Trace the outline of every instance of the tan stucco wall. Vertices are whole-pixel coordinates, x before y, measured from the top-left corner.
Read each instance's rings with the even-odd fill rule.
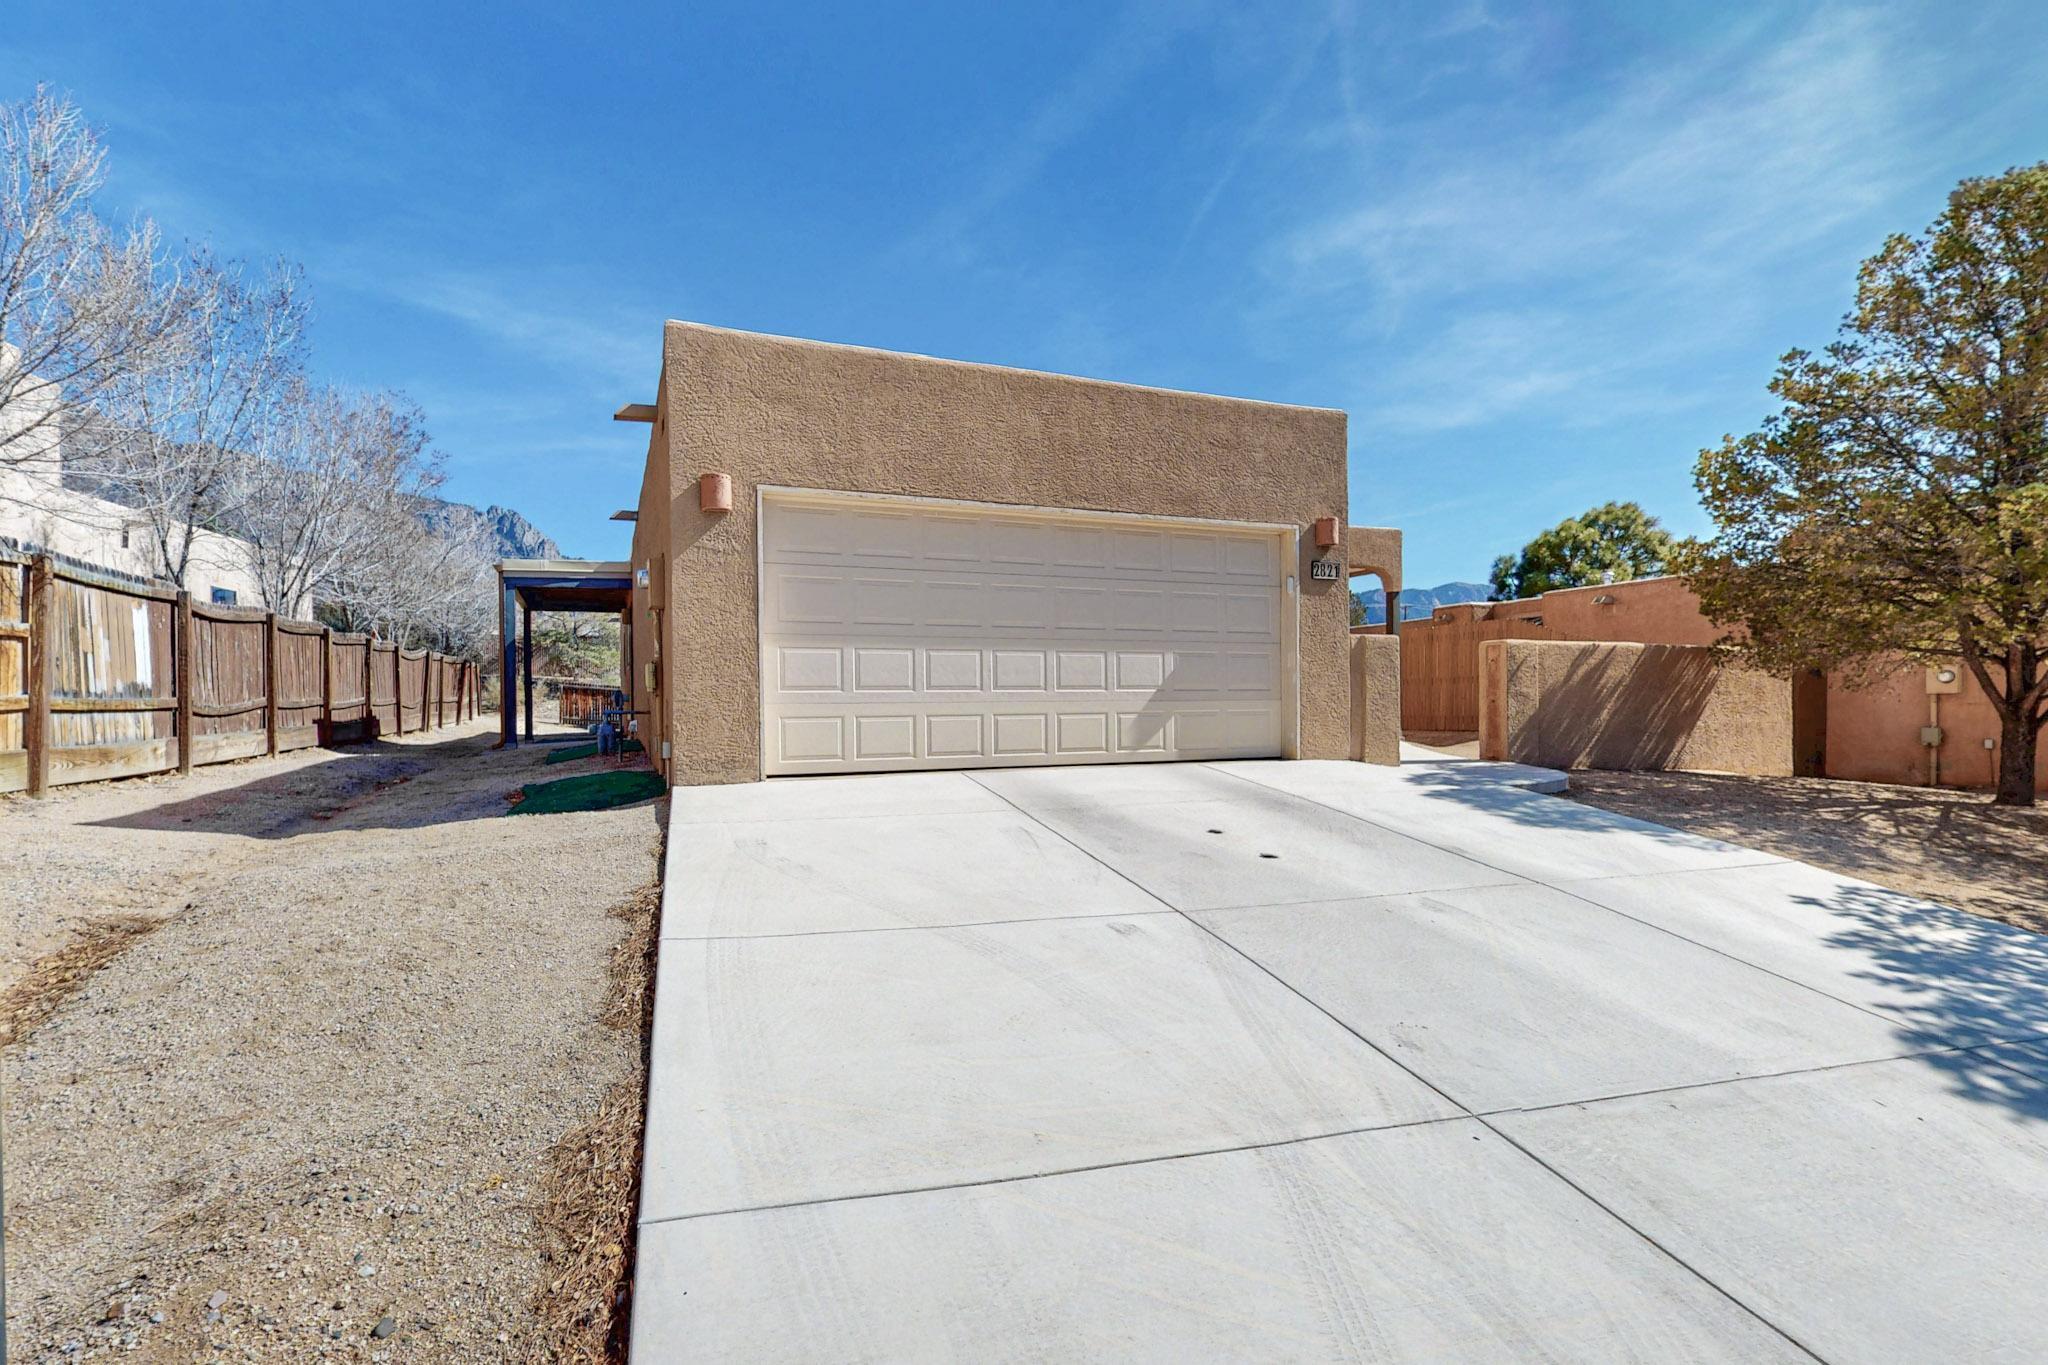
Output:
[[[1542,616],[1542,638],[1551,639],[1698,645],[1715,644],[1725,632],[1703,616],[1697,595],[1680,577],[1659,576],[1612,584],[1553,590],[1535,597],[1474,606],[1480,619],[1512,619],[1534,615]],[[1439,608],[1439,614],[1467,607]]]
[[[1499,640],[1481,646],[1480,744],[1482,757],[1564,768],[1715,771],[1774,776],[1794,771],[1791,682],[1720,660],[1714,651],[1699,646]]]
[[[1937,710],[1930,712],[1925,665],[1902,659],[1895,670],[1856,687],[1839,677],[1829,678],[1826,708],[1826,773],[1830,777],[1925,786],[1929,779],[1928,749],[1920,742],[1921,727],[1938,722],[1943,738],[1937,750],[1939,783],[1944,786],[1978,788],[1995,786],[2001,730],[1998,713],[1975,679],[1959,661],[1953,665],[1960,673],[1960,691],[1939,696]],[[2037,780],[2048,788],[2048,745],[2037,755]]]
[[[661,746],[671,739],[667,672],[670,662],[664,647],[671,619],[665,590],[673,580],[668,571],[668,541],[671,522],[670,471],[666,420],[657,401],[657,419],[651,427],[632,543],[631,562],[635,570],[648,569],[650,581],[646,588],[636,584],[631,595],[631,676],[627,685],[645,749],[656,770],[665,774],[670,766]],[[653,663],[657,686],[651,693],[646,684],[649,663]]]
[[[1392,528],[1351,526],[1345,530],[1345,549],[1350,573],[1370,572],[1377,575],[1390,600],[1403,589],[1402,564],[1403,546],[1402,531]]]
[[[1354,633],[1351,637],[1351,757],[1356,760],[1397,766],[1400,761],[1400,637],[1378,633]]]
[[[666,730],[675,747],[670,781],[693,783],[753,781],[760,773],[756,556],[757,488],[767,485],[1307,526],[1317,517],[1347,513],[1346,428],[1343,413],[1160,390],[669,322],[665,331],[662,410],[668,455],[670,602],[664,645]],[[1305,534],[1299,565],[1301,757],[1345,758],[1350,750],[1348,599],[1345,582],[1309,582],[1305,561],[1316,552]],[[719,515],[699,511],[696,482],[707,471],[732,478],[735,510]],[[641,530],[654,522],[643,498]]]

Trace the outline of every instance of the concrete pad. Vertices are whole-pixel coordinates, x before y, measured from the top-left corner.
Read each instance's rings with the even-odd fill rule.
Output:
[[[2048,1322],[2029,1287],[2048,1262],[2048,1101],[2035,1078],[1999,1067],[1961,1078],[1950,1066],[1918,1058],[1500,1117],[1498,1127],[1659,1244],[1826,1360],[2048,1360]]]
[[[982,923],[1032,918],[1152,912],[1161,904],[1024,814],[1006,806],[990,812],[807,819],[671,827],[669,850],[670,875],[661,930],[663,939],[801,933]]]
[[[2027,1045],[2023,1044],[1990,1045],[1976,1051],[1977,1057],[2027,1072],[2038,1079],[2048,1081],[2048,1044]]]
[[[1750,868],[1568,883],[1571,892],[1900,1021],[1901,1037],[1958,1044],[2026,1037],[2048,1029],[2048,938],[1974,915],[1803,864],[1783,862]]]
[[[1335,899],[1501,883],[1513,879],[1493,869],[1320,806],[1241,781],[1229,800],[1129,807],[1108,804],[1038,809],[1036,818],[1170,904],[1183,910]]]
[[[1166,912],[1120,919],[1045,921],[978,928],[661,943],[642,1218],[649,1219],[1012,1177],[1442,1117],[1456,1110],[1217,940],[1179,916]]]
[[[1119,807],[1227,799],[1235,780],[1200,763],[1175,762],[977,770],[972,779],[987,790],[1028,811],[1108,803]]]
[[[1508,785],[1468,782],[1430,772],[1382,769],[1377,779],[1365,765],[1287,763],[1244,773],[1249,779],[1379,824],[1516,876],[1544,882],[1784,861],[1773,856]]]
[[[1757,1362],[1805,1359],[1786,1342],[1477,1123],[1469,1120],[1009,1183],[690,1220],[644,1228],[639,1245],[633,1347],[638,1360],[876,1361],[1297,1360]]]
[[[1216,771],[1250,778],[1265,773],[1283,773],[1291,769],[1327,769],[1332,780],[1357,786],[1424,790],[1440,788],[1507,787],[1550,793],[1568,791],[1570,774],[1562,770],[1521,764],[1460,758],[1403,741],[1398,768],[1330,760],[1232,760],[1209,763]]]
[[[1900,1055],[1906,1049],[1889,1021],[1553,889],[1526,884],[1327,904],[1197,912],[1199,920],[1461,1104],[1478,1111],[1542,1105]]]
[[[916,772],[845,776],[772,778],[762,782],[674,788],[670,825],[859,816],[934,814],[1008,809],[1007,804],[959,772]]]

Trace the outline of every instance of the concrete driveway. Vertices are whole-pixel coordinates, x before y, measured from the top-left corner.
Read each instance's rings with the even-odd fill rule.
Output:
[[[1799,864],[1612,815],[1515,786],[1541,775],[1495,765],[1239,762],[806,779],[676,792],[660,956],[633,1342],[638,1360],[1879,1360],[2048,1358],[2048,1327],[2030,1292],[2048,1266],[2048,940]]]

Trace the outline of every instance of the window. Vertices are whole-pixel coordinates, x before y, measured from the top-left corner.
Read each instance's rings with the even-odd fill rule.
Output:
[[[234,606],[238,600],[235,590],[216,586],[211,589],[210,597],[213,603]]]

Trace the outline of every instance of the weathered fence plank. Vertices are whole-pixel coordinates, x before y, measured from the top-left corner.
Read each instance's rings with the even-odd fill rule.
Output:
[[[0,555],[0,791],[46,792],[52,786],[196,766],[317,745],[442,728],[469,718],[464,703],[474,704],[472,665],[426,649],[414,650],[260,610],[195,603],[190,596],[42,556]]]
[[[52,562],[44,555],[31,565],[26,607],[28,638],[27,646],[26,769],[26,788],[33,797],[45,794],[49,783],[50,713],[54,619],[52,604],[54,582]]]

